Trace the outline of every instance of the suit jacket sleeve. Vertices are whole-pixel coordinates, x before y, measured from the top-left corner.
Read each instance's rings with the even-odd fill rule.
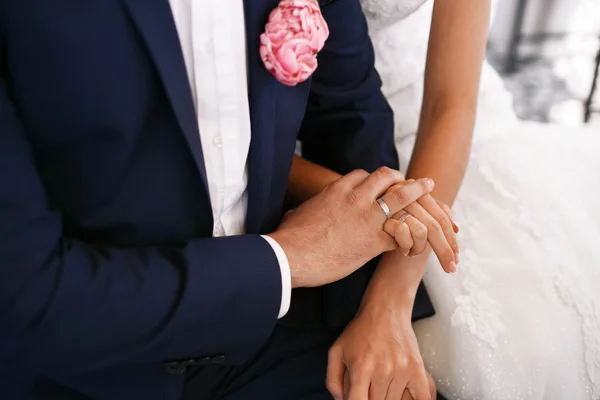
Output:
[[[397,169],[398,161],[393,135],[393,113],[381,91],[381,82],[374,65],[374,52],[359,0],[334,0],[321,2],[323,15],[329,25],[330,35],[318,57],[319,66],[313,76],[310,95],[300,137],[303,156],[312,161],[343,174],[359,168],[371,172],[382,165]]]
[[[76,374],[121,363],[167,361],[201,356],[224,355],[232,362],[242,361],[268,338],[275,324],[281,301],[281,278],[277,259],[270,245],[262,237],[253,235],[192,240],[184,247],[113,248],[96,246],[63,236],[60,211],[50,207],[45,189],[35,165],[34,155],[24,126],[18,116],[14,100],[9,94],[9,81],[0,35],[0,376],[7,370],[54,376]]]

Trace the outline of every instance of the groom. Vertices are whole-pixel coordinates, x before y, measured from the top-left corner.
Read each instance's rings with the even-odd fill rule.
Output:
[[[402,179],[398,174],[384,169],[367,177],[351,170],[398,166],[394,147],[392,114],[380,91],[370,42],[358,0],[322,0],[321,7],[331,33],[319,58],[320,66],[311,79],[294,87],[281,85],[265,68],[259,54],[259,38],[276,0],[221,0],[217,1],[153,0],[91,0],[79,2],[0,1],[0,369],[0,398],[67,399],[258,399],[325,399],[327,349],[356,311],[374,266],[358,267],[390,247],[379,234],[385,215],[370,198]],[[294,236],[279,230],[287,179],[297,137],[302,141],[305,157],[346,175],[335,189],[318,194],[315,205],[307,204],[304,224],[293,227]],[[431,315],[432,310],[426,296],[416,302],[415,316]],[[335,246],[324,246],[320,225],[340,239]],[[406,190],[413,200],[428,192],[427,186],[415,184]],[[291,287],[317,287],[294,294],[294,310],[288,314]],[[390,198],[388,203],[395,212],[407,204]],[[369,255],[355,250],[364,242],[370,243]],[[350,190],[358,198],[348,202]]]

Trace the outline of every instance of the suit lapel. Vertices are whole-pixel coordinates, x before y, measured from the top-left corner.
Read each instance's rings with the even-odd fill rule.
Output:
[[[244,0],[246,31],[248,76],[248,85],[252,135],[249,156],[249,171],[248,208],[246,224],[246,232],[251,233],[259,233],[262,222],[265,215],[271,185],[274,154],[275,112],[275,97],[279,84],[265,68],[259,56],[260,35],[264,30],[269,14],[278,4],[278,0]]]
[[[176,28],[169,5],[168,0],[123,0],[133,20],[147,47],[156,66],[179,125],[186,139],[208,194],[207,177],[191,91],[184,61]]]
[[[273,164],[275,112],[275,93],[279,84],[264,67],[259,54],[260,35],[263,31],[271,10],[277,6],[279,0],[244,0],[246,32],[249,100],[252,132],[249,155],[248,207],[246,229],[247,233],[258,233],[265,215],[271,185]],[[177,32],[168,1],[164,0],[123,0],[149,51],[158,70],[179,125],[185,136],[208,194],[207,177],[193,102]]]

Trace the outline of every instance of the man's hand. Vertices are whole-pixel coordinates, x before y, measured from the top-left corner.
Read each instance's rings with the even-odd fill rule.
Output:
[[[382,230],[387,217],[375,200],[382,196],[392,213],[396,213],[430,192],[433,188],[433,182],[426,178],[406,184],[396,190],[385,193],[392,186],[405,180],[400,172],[387,168],[381,168],[371,174],[364,171],[354,171],[334,182],[288,215],[277,230],[269,235],[278,242],[285,252],[289,262],[292,279],[292,287],[308,287],[319,286],[334,282],[349,275],[373,258],[384,252],[396,249],[397,245],[393,238]]]
[[[336,400],[395,400],[404,399],[429,400],[435,398],[435,386],[425,371],[415,335],[411,323],[409,309],[401,311],[393,307],[387,307],[383,304],[375,304],[376,307],[364,306],[330,349],[327,374],[327,388]]]

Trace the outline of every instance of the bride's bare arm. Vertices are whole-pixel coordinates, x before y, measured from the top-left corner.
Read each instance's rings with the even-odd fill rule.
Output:
[[[406,178],[431,177],[436,183],[432,196],[450,206],[455,199],[467,167],[475,118],[480,76],[484,57],[489,24],[490,0],[435,0],[426,66],[424,95],[418,134]],[[378,305],[385,298],[391,305],[401,305],[400,309],[410,311],[430,252],[426,251],[413,259],[397,254],[383,258],[372,280],[364,300],[367,304],[374,296]]]
[[[434,197],[451,206],[458,191],[465,172],[468,161],[475,118],[481,69],[485,52],[490,10],[490,0],[435,0],[431,28],[426,67],[423,103],[418,134],[407,176],[414,179],[423,176],[431,177],[436,183]]]
[[[479,82],[489,22],[490,0],[435,0],[426,67],[424,97],[417,140],[407,174],[408,178],[430,177],[437,183],[432,195],[446,204],[452,204],[459,189],[468,161],[477,102]],[[375,296],[379,304],[384,297],[389,303],[410,311],[416,291],[424,270],[429,250],[419,256],[411,258],[396,252],[387,253],[382,259],[365,297],[367,303]],[[299,157],[295,157],[289,181],[288,194],[297,200],[302,201],[316,194],[325,186],[339,177],[337,173],[314,164]]]
[[[295,155],[293,159],[290,174],[288,178],[287,196],[291,203],[296,204],[300,204],[310,198],[317,194],[328,185],[341,177],[341,175],[334,171],[311,162],[299,156]]]

